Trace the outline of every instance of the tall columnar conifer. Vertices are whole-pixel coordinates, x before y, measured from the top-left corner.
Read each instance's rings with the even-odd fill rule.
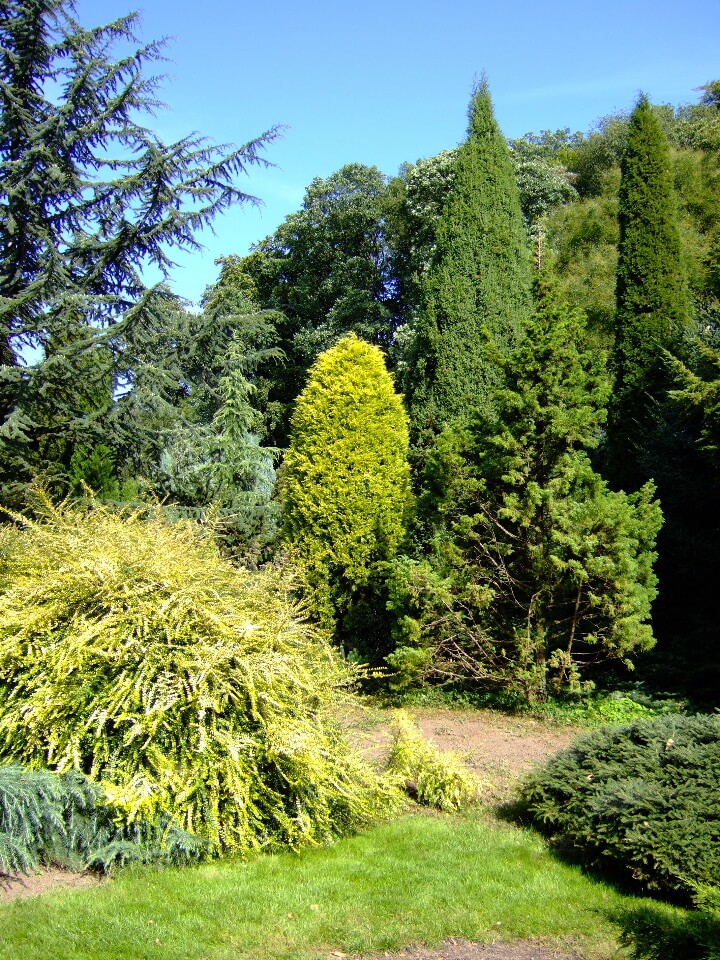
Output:
[[[285,538],[303,572],[319,615],[347,643],[350,622],[358,604],[366,605],[382,580],[381,564],[394,556],[406,536],[406,520],[411,501],[408,460],[408,423],[400,396],[396,393],[379,348],[367,344],[351,333],[317,358],[293,416],[290,448],[286,456],[282,489]]]
[[[618,482],[636,483],[648,478],[638,462],[643,456],[652,422],[653,408],[669,386],[663,350],[677,353],[681,337],[689,316],[689,300],[683,267],[668,143],[660,122],[647,99],[642,96],[631,116],[626,148],[622,159],[619,204],[620,235],[616,290],[616,335],[614,353],[616,382],[610,420],[611,451]]]
[[[426,283],[426,306],[418,324],[413,360],[408,379],[413,425],[416,434],[435,433],[455,421],[466,419],[470,410],[486,400],[489,388],[497,382],[498,373],[489,342],[502,349],[518,339],[529,314],[531,299],[531,267],[528,240],[522,217],[519,193],[508,147],[496,121],[487,83],[484,79],[474,92],[470,106],[467,141],[458,149],[454,181],[438,227],[435,253]]]

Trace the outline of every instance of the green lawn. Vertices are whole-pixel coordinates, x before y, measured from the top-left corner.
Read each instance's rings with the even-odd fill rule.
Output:
[[[611,887],[584,877],[581,871],[558,862],[533,833],[496,824],[479,812],[471,817],[417,816],[404,818],[328,848],[258,858],[248,863],[227,861],[186,869],[134,869],[121,872],[112,882],[100,887],[51,894],[0,906],[0,957],[27,960],[142,960],[147,957],[168,960],[228,960],[324,957],[337,950],[344,953],[382,951],[420,942],[436,943],[449,935],[479,940],[541,937],[570,942],[588,957],[607,958],[616,955],[618,928],[611,918],[647,908],[682,914],[661,905],[622,896]]]

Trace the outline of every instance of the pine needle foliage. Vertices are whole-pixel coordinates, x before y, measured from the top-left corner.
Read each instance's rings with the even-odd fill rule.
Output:
[[[667,716],[619,727],[604,728],[581,738],[530,778],[523,789],[522,804],[539,828],[552,835],[561,847],[578,855],[587,864],[612,869],[650,889],[669,893],[680,891],[693,895],[701,886],[717,886],[720,854],[720,717],[702,716]]]
[[[292,424],[291,445],[286,457],[282,487],[285,538],[304,573],[320,618],[330,627],[337,627],[363,591],[372,592],[381,575],[381,565],[391,559],[406,536],[406,524],[411,502],[408,450],[408,424],[400,396],[396,393],[380,350],[350,333],[315,361],[308,383],[298,401]]]
[[[113,511],[106,506],[65,503],[57,507],[45,500],[43,518],[27,522],[6,552],[0,603],[0,758],[61,771],[78,770],[98,781],[126,824],[168,822],[206,841],[212,853],[321,842],[352,829],[392,807],[397,795],[349,750],[330,716],[354,677],[306,621],[291,598],[292,582],[278,568],[254,572],[235,568],[220,557],[210,531],[189,522],[171,525],[160,515]]]
[[[124,349],[134,326],[147,324],[168,297],[165,287],[147,288],[143,275],[149,264],[166,276],[173,265],[172,251],[201,249],[197,234],[234,203],[258,202],[237,187],[237,178],[251,166],[263,163],[262,149],[279,135],[274,128],[238,148],[216,147],[194,133],[167,145],[143,122],[158,109],[159,77],[151,75],[155,64],[163,59],[163,42],[137,46],[138,13],[125,16],[103,26],[84,28],[78,21],[74,0],[5,0],[0,21],[0,415],[1,484],[8,486],[3,502],[17,502],[23,491],[17,487],[40,469],[53,476],[67,468],[74,446],[106,439],[102,422],[112,406],[113,389],[137,366],[137,358]],[[19,356],[22,346],[42,349],[42,359],[28,368]]]
[[[529,248],[510,151],[496,121],[487,82],[484,78],[471,99],[467,140],[457,152],[453,182],[437,229],[434,257],[425,284],[425,308],[419,320],[407,386],[411,404],[413,430],[419,438],[428,431],[433,435],[457,420],[465,421],[473,407],[486,401],[488,391],[499,379],[490,340],[506,348],[520,337],[531,308],[531,270]]]
[[[223,545],[234,554],[252,559],[270,551],[277,537],[279,508],[273,497],[276,477],[274,462],[280,451],[261,447],[257,433],[260,417],[252,404],[255,392],[254,376],[258,363],[269,355],[278,356],[273,349],[253,349],[236,330],[225,345],[225,363],[218,382],[219,405],[210,421],[188,421],[179,415],[159,458],[158,495],[166,494],[180,515],[201,521],[214,511]],[[248,320],[248,327],[262,326],[263,320],[257,313],[237,320]],[[185,404],[186,410],[192,410],[192,404]]]
[[[398,710],[393,718],[394,738],[388,762],[388,771],[417,802],[443,810],[460,810],[479,800],[480,784],[455,753],[441,751],[426,740],[417,726],[405,711]]]

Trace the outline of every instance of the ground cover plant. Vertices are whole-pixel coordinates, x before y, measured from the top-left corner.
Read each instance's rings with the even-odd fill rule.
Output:
[[[645,888],[669,894],[694,894],[699,887],[720,885],[720,716],[665,716],[617,727],[602,728],[587,735],[549,761],[545,767],[530,777],[523,790],[521,805],[531,819],[563,849],[574,853],[587,865],[605,867]]]
[[[649,693],[642,684],[624,685],[622,689],[592,690],[575,696],[550,698],[543,703],[529,703],[525,698],[507,691],[477,690],[467,685],[421,686],[383,696],[379,701],[396,707],[409,708],[423,707],[452,709],[460,712],[472,709],[492,710],[513,717],[528,716],[559,725],[576,727],[584,730],[612,724],[616,725],[667,714],[681,714],[687,709],[687,702],[670,693],[660,694]]]
[[[397,808],[400,794],[349,749],[332,715],[353,679],[353,674],[333,653],[289,595],[293,586],[281,569],[254,572],[234,567],[220,556],[210,531],[191,523],[169,524],[159,512],[120,512],[94,504],[54,504],[41,499],[37,521],[15,517],[22,528],[10,532],[4,544],[0,604],[0,759],[61,771],[78,770],[100,782],[109,800],[127,823],[164,820],[207,841],[209,852],[219,853],[325,841]]]

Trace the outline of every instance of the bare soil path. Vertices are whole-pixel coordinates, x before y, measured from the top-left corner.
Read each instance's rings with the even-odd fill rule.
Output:
[[[484,785],[484,801],[491,803],[506,800],[518,779],[548,758],[570,744],[580,731],[576,728],[556,725],[530,717],[512,716],[495,711],[439,708],[415,708],[407,711],[417,723],[426,739],[441,749],[459,754]],[[392,711],[370,707],[365,711],[359,712],[347,720],[354,742],[369,758],[380,759],[388,749],[391,737]]]
[[[511,796],[515,785],[522,776],[571,743],[580,731],[576,728],[558,726],[531,717],[511,716],[491,710],[465,710],[441,708],[415,708],[407,711],[417,723],[427,740],[439,747],[459,754],[483,783],[483,801],[491,805],[503,803]],[[348,960],[583,960],[579,955],[532,940],[484,944],[452,939],[435,950],[422,947],[408,948],[399,952],[360,957],[348,955]],[[348,721],[356,743],[369,758],[380,759],[387,751],[391,738],[392,712],[369,708]]]
[[[0,887],[0,903],[40,895],[59,888],[74,889],[81,887],[96,885],[102,882],[96,875],[85,873],[76,873],[56,868],[47,868],[43,867],[30,874],[15,878],[3,878]]]
[[[445,942],[440,948],[431,950],[422,947],[412,948],[396,953],[385,953],[371,957],[348,957],[348,960],[583,960],[577,953],[559,952],[535,940],[530,940],[484,944],[452,939]]]

